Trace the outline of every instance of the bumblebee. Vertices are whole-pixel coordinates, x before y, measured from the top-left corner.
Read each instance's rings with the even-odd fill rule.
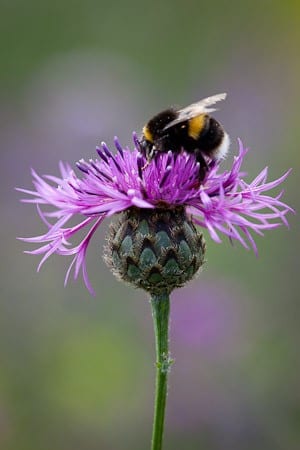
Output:
[[[155,115],[143,128],[140,143],[141,151],[148,161],[151,161],[158,152],[167,152],[170,150],[174,153],[180,153],[183,148],[186,152],[195,154],[196,159],[200,164],[199,178],[203,178],[211,162],[224,158],[227,154],[230,142],[229,137],[219,122],[208,114],[217,110],[210,107],[220,101],[226,99],[226,94],[224,93],[203,99],[182,109],[169,108]]]

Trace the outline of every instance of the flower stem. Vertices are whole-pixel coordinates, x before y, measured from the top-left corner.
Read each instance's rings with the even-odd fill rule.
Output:
[[[156,375],[155,402],[151,450],[161,450],[162,446],[167,392],[167,379],[170,366],[172,363],[170,356],[168,347],[169,343],[168,333],[169,331],[169,313],[170,307],[169,294],[165,293],[157,295],[152,295],[151,299],[152,313],[153,317],[155,338],[156,356]]]

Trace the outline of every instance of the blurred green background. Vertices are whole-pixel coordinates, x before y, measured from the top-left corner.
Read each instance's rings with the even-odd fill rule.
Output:
[[[60,158],[70,162],[95,156],[94,146],[104,139],[109,145],[116,133],[124,145],[130,144],[132,130],[138,130],[151,115],[170,104],[185,105],[206,96],[225,91],[229,94],[217,116],[227,129],[232,139],[231,155],[237,151],[236,139],[240,136],[250,149],[245,166],[252,179],[266,165],[270,165],[270,177],[274,179],[291,166],[295,169],[285,185],[285,200],[299,211],[299,153],[300,5],[298,1],[164,1],[72,1],[2,0],[0,22],[1,214],[0,419],[0,447],[6,450],[129,450],[150,448],[154,379],[154,352],[150,308],[145,295],[117,282],[103,263],[101,256],[107,224],[98,232],[87,258],[90,277],[98,295],[91,299],[81,280],[62,288],[67,261],[54,255],[36,275],[37,258],[21,253],[29,248],[14,237],[39,235],[44,230],[33,206],[20,204],[14,186],[31,187],[30,166],[40,173],[57,173]],[[258,238],[259,257],[227,242],[217,246],[208,238],[207,264],[201,276],[172,297],[172,353],[176,360],[171,373],[164,450],[254,450],[298,450],[300,446],[299,332],[299,220],[292,215],[290,232],[284,228],[268,232],[264,238]]]

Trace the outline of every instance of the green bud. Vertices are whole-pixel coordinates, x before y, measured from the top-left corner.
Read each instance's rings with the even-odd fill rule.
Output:
[[[205,251],[205,244],[202,234],[198,232],[193,223],[187,216],[184,207],[178,207],[171,209],[146,209],[132,208],[120,214],[117,222],[111,224],[104,256],[105,261],[117,278],[134,285],[147,291],[151,294],[158,294],[162,292],[170,292],[174,289],[180,287],[193,278],[203,264]]]

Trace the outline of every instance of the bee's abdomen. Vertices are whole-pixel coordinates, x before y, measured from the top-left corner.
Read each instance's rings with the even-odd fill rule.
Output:
[[[210,117],[209,122],[207,127],[205,127],[198,140],[199,149],[205,151],[209,151],[213,150],[218,147],[221,143],[224,137],[224,131],[222,127],[219,122],[214,119],[215,118]]]

